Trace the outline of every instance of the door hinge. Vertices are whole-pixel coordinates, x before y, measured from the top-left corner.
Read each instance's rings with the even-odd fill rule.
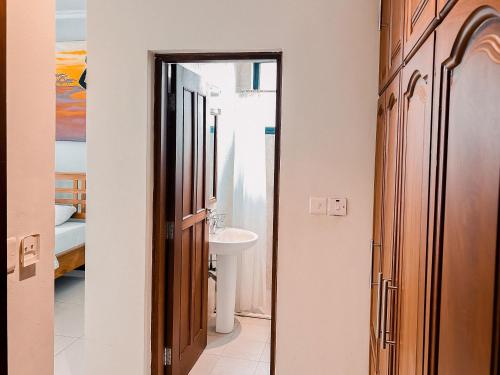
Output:
[[[165,348],[164,351],[164,366],[171,366],[172,355],[172,351],[171,348]]]
[[[173,239],[174,237],[174,222],[167,222],[167,233],[166,235],[167,239]]]

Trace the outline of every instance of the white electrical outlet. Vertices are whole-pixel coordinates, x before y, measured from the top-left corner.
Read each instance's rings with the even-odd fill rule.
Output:
[[[328,198],[328,215],[331,216],[346,216],[347,214],[347,199],[345,198]]]

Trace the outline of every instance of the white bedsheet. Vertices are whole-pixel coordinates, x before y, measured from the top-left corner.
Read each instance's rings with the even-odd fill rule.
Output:
[[[85,242],[85,222],[79,221],[68,221],[61,225],[55,227],[55,256],[59,255],[60,254],[77,246],[83,245]],[[59,266],[57,259],[57,257],[55,257],[54,262],[54,267],[56,270]]]

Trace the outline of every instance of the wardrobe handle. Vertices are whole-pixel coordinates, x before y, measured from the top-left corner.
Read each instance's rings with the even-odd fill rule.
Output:
[[[379,339],[380,335],[380,331],[381,311],[382,287],[382,272],[379,272],[377,278],[377,302],[376,309],[377,313],[376,318],[376,331],[375,336],[376,334],[376,339]]]
[[[374,248],[377,247],[381,248],[383,246],[380,244],[376,244],[373,239],[370,242],[370,258],[371,256],[370,265],[370,273],[369,277],[370,283],[370,288],[374,285],[378,285],[373,283],[373,276],[374,256]]]
[[[388,345],[395,345],[395,341],[387,340],[387,334],[390,334],[390,330],[387,329],[388,311],[388,296],[389,290],[397,290],[397,287],[390,285],[391,281],[389,280],[383,280],[382,295],[382,310],[381,317],[382,315],[381,322],[381,341],[382,349],[386,349]]]

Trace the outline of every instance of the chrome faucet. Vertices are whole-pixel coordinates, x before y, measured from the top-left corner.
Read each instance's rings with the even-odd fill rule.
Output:
[[[208,214],[207,215],[207,220],[209,227],[209,233],[211,234],[215,234],[217,226],[218,216],[215,209],[207,209]]]
[[[209,226],[209,232],[210,234],[214,234],[216,233],[216,229],[219,228],[223,227],[224,219],[225,215],[221,214],[217,214],[216,209],[207,209],[208,214],[207,215],[207,219],[206,219]]]

